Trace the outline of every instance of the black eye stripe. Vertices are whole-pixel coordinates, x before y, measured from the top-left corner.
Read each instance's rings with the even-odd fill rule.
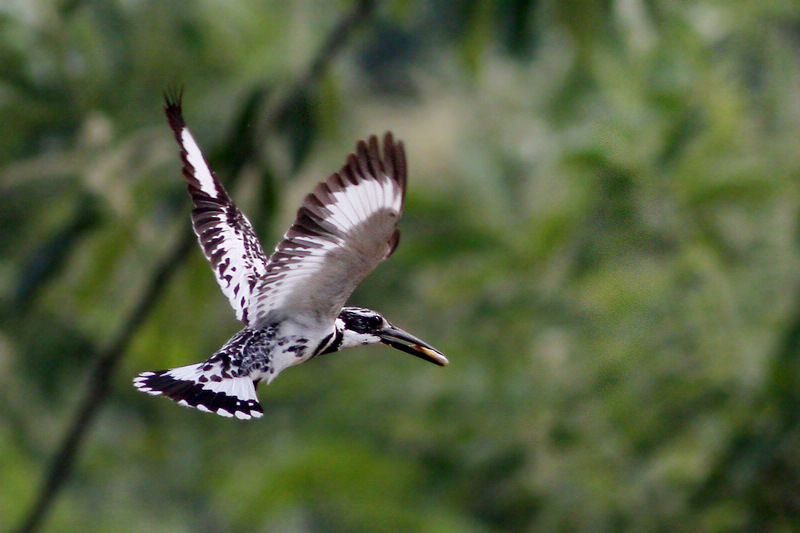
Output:
[[[373,332],[383,328],[384,326],[384,320],[382,316],[376,313],[362,312],[350,312],[343,316],[342,317],[348,329],[360,332]]]

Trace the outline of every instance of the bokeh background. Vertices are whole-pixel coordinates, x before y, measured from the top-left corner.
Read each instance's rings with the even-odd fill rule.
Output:
[[[6,0],[0,14],[0,528],[49,531],[484,532],[521,531],[798,531],[800,520],[800,7],[795,1],[550,0],[458,1],[196,1]],[[400,247],[356,292],[349,302],[374,308],[446,352],[452,365],[442,369],[381,346],[324,356],[287,371],[259,393],[267,416],[249,424],[199,413],[135,392],[130,379],[140,371],[194,363],[213,353],[239,327],[190,232],[189,209],[177,151],[162,112],[162,91],[182,84],[186,119],[217,171],[270,249],[288,226],[303,195],[342,164],[358,139],[390,129],[406,143],[411,173]]]

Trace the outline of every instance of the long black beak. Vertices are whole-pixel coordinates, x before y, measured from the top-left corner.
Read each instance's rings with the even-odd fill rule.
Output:
[[[445,355],[430,345],[418,338],[390,324],[379,333],[382,343],[440,366],[446,366],[449,362]]]

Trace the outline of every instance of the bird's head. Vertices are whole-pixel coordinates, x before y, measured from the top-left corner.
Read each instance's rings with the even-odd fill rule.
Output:
[[[336,321],[336,326],[342,333],[342,340],[339,349],[349,348],[369,344],[382,343],[440,366],[445,366],[449,362],[446,356],[422,340],[393,325],[378,312],[364,308],[354,307],[344,307]]]

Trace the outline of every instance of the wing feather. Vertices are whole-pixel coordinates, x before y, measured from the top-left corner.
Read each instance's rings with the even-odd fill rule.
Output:
[[[322,321],[335,318],[354,289],[376,266],[395,250],[399,237],[397,223],[402,212],[407,176],[407,170],[403,144],[388,133],[384,137],[382,154],[377,137],[373,136],[357,144],[355,153],[350,155],[342,169],[317,186],[306,198],[298,211],[295,221],[270,257],[266,273],[259,282],[251,306],[251,322],[259,325],[291,315]]]
[[[250,324],[249,308],[257,282],[266,273],[268,260],[250,222],[237,207],[209,167],[200,149],[182,118],[181,97],[179,93],[165,94],[165,112],[170,126],[181,149],[183,171],[194,206],[191,216],[194,231],[206,256],[210,262],[218,283],[234,310],[238,319],[246,324]]]

